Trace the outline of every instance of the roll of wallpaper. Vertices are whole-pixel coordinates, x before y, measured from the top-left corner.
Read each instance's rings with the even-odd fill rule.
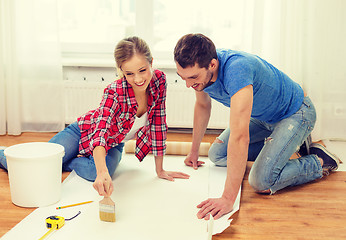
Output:
[[[190,151],[192,144],[191,142],[183,142],[171,141],[167,141],[166,144],[166,154],[169,155],[187,155]],[[200,156],[208,156],[208,152],[211,144],[208,142],[203,142],[200,144],[199,155]],[[131,140],[125,143],[125,152],[128,153],[134,153],[135,151],[135,147],[136,143],[135,140]]]

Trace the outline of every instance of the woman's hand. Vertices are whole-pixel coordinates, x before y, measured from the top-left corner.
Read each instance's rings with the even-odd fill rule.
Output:
[[[99,173],[96,178],[93,184],[94,189],[98,192],[100,196],[103,196],[108,197],[112,194],[113,190],[113,184],[112,179],[109,174],[108,171],[104,171],[106,172]]]
[[[113,183],[108,171],[105,158],[106,158],[106,151],[104,147],[102,146],[98,146],[94,148],[93,153],[94,160],[96,168],[97,176],[93,184],[94,189],[98,192],[100,196],[103,196],[108,197],[112,194],[113,190]]]
[[[156,172],[158,177],[164,179],[171,181],[174,181],[175,178],[189,179],[190,176],[187,174],[180,172],[167,171],[163,170],[163,156],[155,156],[155,158]]]
[[[187,174],[180,172],[169,171],[161,170],[162,171],[158,171],[157,174],[158,177],[164,179],[171,181],[174,181],[175,178],[188,179],[189,179],[190,176]]]

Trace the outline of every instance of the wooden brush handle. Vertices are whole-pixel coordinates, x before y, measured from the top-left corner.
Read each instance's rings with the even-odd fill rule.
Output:
[[[104,197],[104,199],[100,201],[101,204],[110,205],[114,205],[114,203],[110,197]]]

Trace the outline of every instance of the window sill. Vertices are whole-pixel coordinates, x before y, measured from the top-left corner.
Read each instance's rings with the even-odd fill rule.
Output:
[[[62,66],[65,67],[97,67],[114,68],[115,66],[115,62],[112,58],[100,57],[87,58],[85,57],[63,57],[62,60]],[[154,59],[153,63],[153,67],[159,69],[175,69],[176,67],[174,61],[159,59]]]

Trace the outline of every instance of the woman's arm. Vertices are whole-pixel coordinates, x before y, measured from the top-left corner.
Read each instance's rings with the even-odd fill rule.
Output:
[[[156,171],[158,178],[166,179],[170,181],[174,181],[174,178],[179,178],[188,179],[190,176],[184,173],[178,172],[165,171],[163,168],[163,157],[165,153],[166,143],[167,124],[166,123],[166,104],[165,106],[166,98],[167,85],[166,81],[165,76],[163,72],[159,79],[160,83],[159,88],[160,93],[159,94],[159,98],[156,105],[153,109],[153,116],[151,129],[152,151],[155,157]]]
[[[93,184],[93,186],[98,193],[102,196],[109,196],[112,194],[113,190],[113,183],[108,171],[108,169],[106,165],[106,159],[105,161],[106,155],[106,149],[102,146],[96,146],[93,151],[93,155],[97,173],[97,176]]]
[[[110,196],[113,191],[113,183],[106,164],[106,160],[107,150],[106,150],[109,132],[109,129],[111,120],[119,109],[118,103],[114,90],[107,87],[104,92],[104,94],[100,106],[97,110],[97,116],[95,129],[92,136],[89,146],[92,151],[93,156],[96,169],[97,176],[93,184],[93,186],[98,193],[102,196]]]
[[[150,130],[151,142],[152,144],[151,149],[152,153],[156,156],[162,156],[165,154],[166,146],[167,122],[166,124],[166,95],[167,87],[166,78],[163,72],[162,75],[158,76],[159,86],[158,85],[157,91],[159,92],[158,97],[156,100],[154,108],[152,110],[152,116]]]

